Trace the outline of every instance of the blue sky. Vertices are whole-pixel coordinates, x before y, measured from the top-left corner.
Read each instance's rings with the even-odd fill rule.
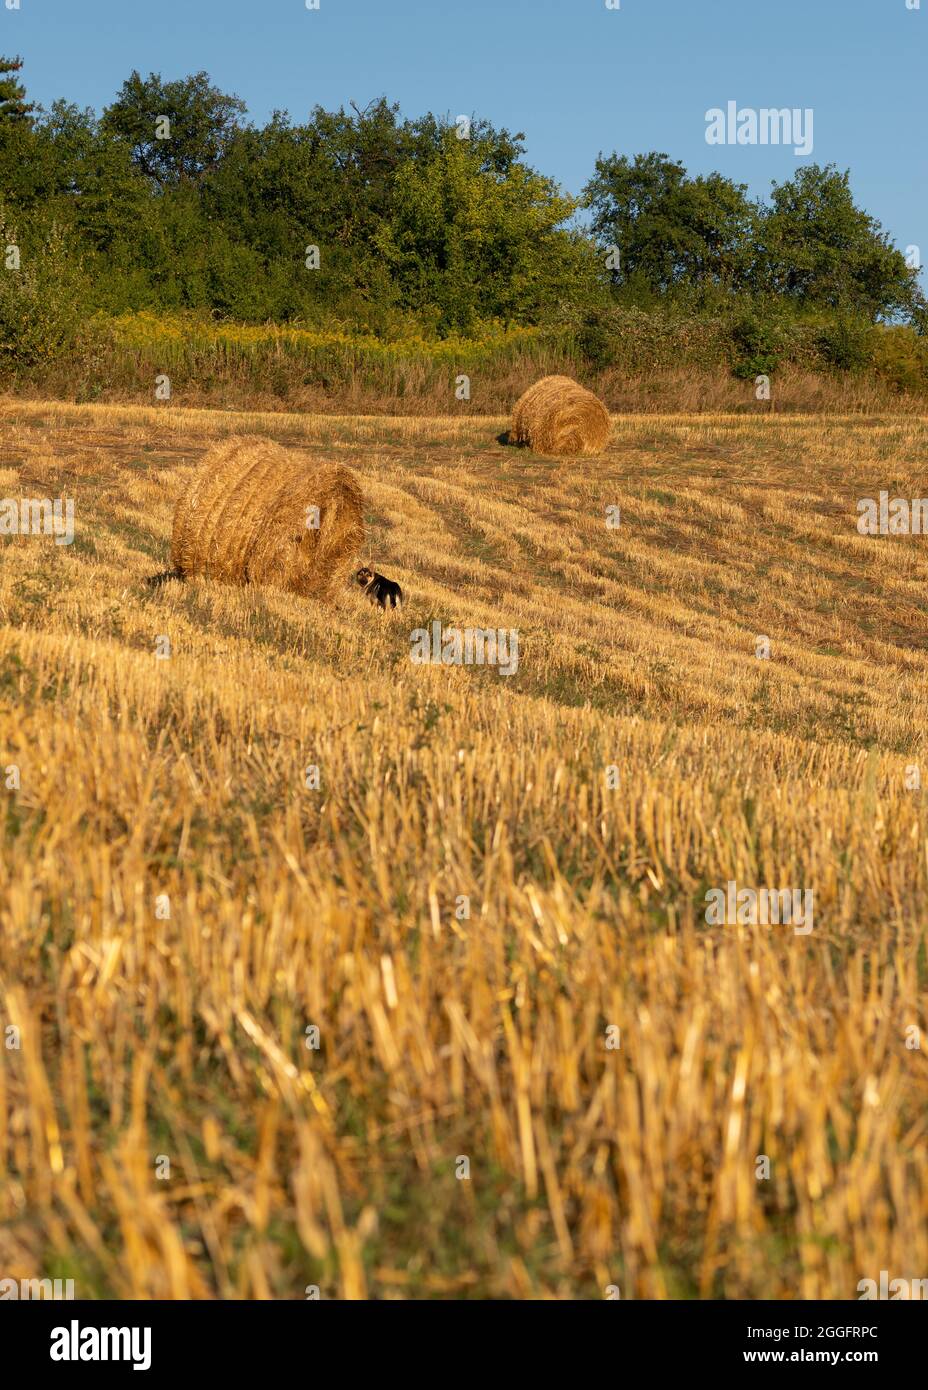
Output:
[[[788,178],[802,161],[782,146],[707,146],[705,112],[735,99],[742,107],[798,107],[814,109],[814,161],[850,169],[856,199],[879,219],[900,247],[917,244],[928,259],[928,2],[911,11],[904,0],[621,0],[621,9],[608,11],[605,0],[319,0],[319,11],[307,11],[304,0],[20,0],[20,11],[8,11],[0,0],[0,52],[25,58],[24,78],[31,97],[47,105],[58,96],[101,110],[133,68],[173,77],[206,68],[216,84],[243,97],[254,120],[264,120],[276,106],[300,119],[315,105],[363,104],[384,93],[406,113],[476,114],[525,135],[529,161],[574,193],[584,184],[598,152],[664,150],[695,172],[717,169],[764,196],[772,179]]]

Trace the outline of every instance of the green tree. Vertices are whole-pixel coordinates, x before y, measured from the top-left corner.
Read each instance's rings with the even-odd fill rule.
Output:
[[[67,234],[68,254],[83,258],[93,290],[93,305],[116,312],[151,300],[145,287],[150,282],[145,254],[152,226],[161,214],[161,199],[152,197],[151,185],[131,163],[126,145],[102,134],[94,112],[57,100],[49,112],[44,112],[32,123],[0,123],[0,183],[11,209],[16,208],[20,225],[36,237],[48,233],[54,224]]]
[[[229,141],[239,125],[239,116],[245,112],[245,105],[237,96],[225,94],[211,84],[205,71],[174,81],[164,82],[159,74],[151,74],[145,80],[134,70],[112,105],[105,109],[101,124],[103,133],[128,143],[133,164],[161,188],[183,181],[197,181],[217,166]]]
[[[909,267],[876,220],[854,203],[847,172],[841,173],[833,166],[808,165],[800,169],[792,180],[773,186],[772,203],[760,225],[756,288],[808,305],[858,313],[876,321],[903,313],[918,317],[925,307],[917,282],[917,271]]]
[[[413,154],[414,138],[408,126],[397,121],[397,109],[380,100],[363,111],[328,113],[317,107],[305,125],[293,125],[285,112],[276,112],[264,129],[242,128],[231,139],[222,160],[203,184],[204,211],[211,227],[222,226],[230,242],[261,258],[275,283],[275,314],[314,316],[324,301],[332,312],[348,296],[370,292],[382,300],[389,297],[389,282],[374,246],[375,235],[390,211],[397,168]],[[319,245],[321,254],[320,270],[308,273],[303,262],[307,245]]]
[[[612,272],[615,286],[638,285],[660,295],[681,286],[735,290],[743,288],[750,274],[753,256],[752,245],[758,217],[757,207],[746,198],[746,185],[735,184],[718,173],[690,178],[683,165],[658,152],[634,156],[599,156],[594,175],[583,191],[583,204],[593,212],[592,231],[602,247],[616,246],[620,264]]]
[[[575,201],[561,194],[554,183],[526,166],[519,157],[519,138],[476,123],[468,139],[458,139],[454,128],[443,128],[437,146],[428,157],[404,161],[395,173],[392,211],[376,240],[402,301],[444,330],[469,331],[485,320],[498,319],[506,323],[536,323],[555,307],[560,297],[594,292],[596,269],[592,248],[565,225],[577,207]]]
[[[19,121],[28,121],[36,108],[34,104],[26,102],[24,88],[15,75],[21,71],[23,64],[19,57],[12,59],[0,56],[0,122]]]

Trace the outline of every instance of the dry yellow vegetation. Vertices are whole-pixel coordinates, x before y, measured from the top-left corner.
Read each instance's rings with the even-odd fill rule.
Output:
[[[514,1297],[683,1297],[855,1298],[860,1279],[928,1274],[928,1059],[910,1043],[925,1020],[928,852],[923,795],[905,769],[924,765],[928,608],[924,538],[858,536],[857,498],[924,494],[928,420],[618,416],[606,454],[594,461],[553,463],[496,442],[506,422],[233,414],[9,401],[0,407],[0,495],[75,498],[75,543],[30,536],[0,538],[0,762],[5,774],[0,946],[0,1269],[6,1277],[73,1276],[79,1297],[306,1297]],[[233,431],[265,434],[356,470],[366,489],[371,559],[407,591],[403,614],[385,616],[352,591],[327,611],[285,594],[197,580],[147,593],[142,579],[167,564],[173,502],[210,444]],[[519,630],[519,671],[412,664],[409,631],[432,622]],[[705,924],[705,891],[726,884],[815,889],[815,930]]]

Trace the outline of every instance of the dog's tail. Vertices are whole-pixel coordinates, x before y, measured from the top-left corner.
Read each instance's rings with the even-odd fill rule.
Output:
[[[185,576],[182,570],[178,568],[173,568],[148,577],[145,581],[146,585],[150,588],[156,588],[168,581],[173,580],[178,580],[183,581]]]

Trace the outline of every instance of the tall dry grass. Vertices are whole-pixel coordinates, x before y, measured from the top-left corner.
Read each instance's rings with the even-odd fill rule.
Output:
[[[860,1278],[928,1272],[925,1052],[904,1045],[925,1019],[927,854],[923,794],[906,786],[906,767],[924,765],[925,565],[919,538],[861,538],[854,527],[856,497],[924,491],[924,420],[623,419],[594,472],[497,445],[501,421],[357,420],[6,404],[0,412],[3,495],[74,495],[78,537],[70,548],[31,536],[6,539],[0,579],[0,753],[20,770],[20,790],[7,791],[0,891],[0,1030],[19,1028],[20,1048],[0,1048],[0,1268],[7,1276],[71,1275],[83,1296],[300,1298],[315,1283],[325,1297],[601,1297],[612,1283],[627,1297],[856,1297]],[[173,494],[218,436],[243,429],[322,448],[359,472],[370,500],[373,555],[407,590],[404,616],[385,618],[349,590],[333,613],[305,611],[286,596],[195,581],[147,597],[140,580],[167,556]],[[519,673],[411,665],[408,631],[431,620],[519,629]],[[726,883],[815,888],[815,931],[705,925],[704,890]],[[756,634],[771,636],[772,660],[754,657]],[[605,507],[621,506],[619,530],[604,526]]]
[[[515,328],[474,338],[380,340],[367,335],[316,331],[296,326],[223,323],[190,315],[173,317],[144,312],[88,322],[74,351],[33,368],[7,366],[0,378],[0,389],[24,399],[46,397],[79,402],[152,404],[158,378],[169,377],[174,406],[307,412],[430,415],[466,418],[485,413],[509,414],[518,398],[544,375],[563,374],[583,381],[612,411],[642,413],[884,413],[920,415],[925,411],[924,372],[917,357],[909,362],[908,330],[887,330],[871,371],[831,371],[815,347],[815,327],[796,325],[793,347],[773,376],[773,402],[757,401],[754,380],[732,376],[731,346],[722,320],[668,322],[661,316],[628,310],[622,332],[611,341],[619,359],[611,367],[589,356],[575,333],[566,329]]]

